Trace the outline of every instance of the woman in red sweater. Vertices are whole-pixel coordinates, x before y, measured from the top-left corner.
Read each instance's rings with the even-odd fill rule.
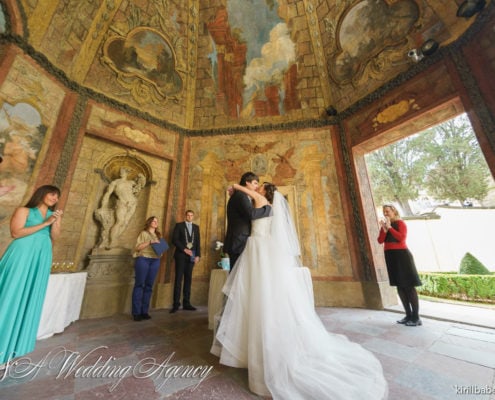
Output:
[[[396,208],[392,205],[383,205],[383,211],[384,219],[380,221],[381,228],[379,233],[378,240],[380,244],[384,243],[384,251],[389,280],[391,286],[396,286],[400,298],[406,313],[406,317],[396,322],[410,326],[414,326],[423,325],[419,316],[419,305],[417,292],[415,287],[422,285],[416,269],[413,257],[406,244],[407,230],[407,226],[400,216]]]

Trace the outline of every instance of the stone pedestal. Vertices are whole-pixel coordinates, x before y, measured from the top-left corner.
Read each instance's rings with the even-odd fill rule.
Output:
[[[106,317],[122,313],[130,314],[131,310],[131,300],[134,283],[134,260],[131,255],[131,250],[122,248],[114,248],[109,250],[101,249],[94,249],[91,255],[89,255],[90,261],[89,265],[87,269],[88,275],[84,298],[81,313],[81,319],[85,319]]]

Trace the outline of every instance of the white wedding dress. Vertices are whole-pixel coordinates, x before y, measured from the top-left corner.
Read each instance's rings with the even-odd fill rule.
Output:
[[[320,400],[385,399],[388,392],[381,365],[374,355],[358,344],[349,341],[344,335],[328,333],[314,309],[312,284],[309,269],[300,266],[298,242],[285,200],[277,191],[273,209],[274,216],[253,221],[251,234],[245,248],[224,286],[223,291],[227,297],[223,312],[216,330],[211,352],[220,357],[220,363],[231,367],[248,368],[249,386],[254,393],[284,400]]]

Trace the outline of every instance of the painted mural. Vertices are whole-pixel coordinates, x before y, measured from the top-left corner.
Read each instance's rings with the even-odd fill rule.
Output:
[[[296,92],[297,73],[295,44],[291,38],[287,24],[278,14],[278,1],[257,0],[247,1],[229,0],[226,7],[218,9],[214,19],[206,25],[210,35],[212,52],[208,55],[216,85],[216,97],[217,107],[223,109],[225,114],[235,118],[243,118],[282,115],[293,109],[301,108]]]
[[[40,112],[27,103],[10,104],[5,102],[0,107],[0,150],[3,160],[0,164],[0,224],[7,223],[14,209],[20,205],[27,188],[28,183],[31,177],[47,128],[42,124]]]
[[[159,97],[165,98],[176,94],[182,90],[182,81],[175,69],[176,63],[176,58],[171,46],[166,38],[157,31],[146,28],[137,28],[129,33],[126,38],[118,37],[111,38],[105,43],[104,50],[105,55],[104,60],[117,74],[119,80],[138,80],[144,85],[154,89]]]
[[[205,268],[204,273],[216,263],[217,254],[212,250],[217,240],[223,241],[225,232],[226,194],[226,188],[233,183],[238,181],[243,173],[250,170],[258,174],[261,182],[268,181],[277,185],[285,195],[289,190],[294,194],[292,201],[294,219],[300,235],[304,265],[310,268],[315,276],[352,276],[349,247],[345,233],[345,220],[343,212],[331,136],[326,128],[293,132],[273,132],[260,134],[217,136],[209,139],[209,145],[205,147],[203,138],[193,138],[187,194],[189,193],[188,204],[192,206],[201,217],[201,235],[206,251],[196,274],[201,275],[201,268]],[[321,229],[313,229],[316,225]]]
[[[131,118],[124,116],[120,113],[107,108],[93,105],[87,127],[88,132],[112,141],[117,142],[129,147],[146,151],[150,153],[172,158],[171,154],[176,145],[177,134],[168,131],[163,129],[159,129],[155,126],[138,119]]]
[[[415,1],[409,0],[394,2],[390,2],[383,0],[365,0],[358,3],[347,11],[340,22],[335,35],[337,43],[337,51],[332,56],[328,64],[330,74],[336,83],[345,84],[359,77],[370,60],[385,49],[407,41],[406,37],[419,17],[419,9]],[[326,31],[332,31],[331,27]]]

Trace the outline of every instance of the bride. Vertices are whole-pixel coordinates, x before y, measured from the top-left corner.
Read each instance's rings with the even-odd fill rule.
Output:
[[[327,399],[338,400],[363,399],[385,399],[388,391],[381,365],[372,353],[341,335],[329,333],[314,310],[312,282],[309,270],[301,265],[299,243],[286,201],[273,184],[263,183],[256,192],[239,185],[234,185],[234,189],[243,191],[253,198],[255,208],[272,203],[272,216],[253,221],[251,234],[245,248],[223,288],[226,298],[226,303],[217,328],[211,352],[220,357],[220,363],[231,367],[248,368],[250,390],[261,396],[270,396],[274,399],[292,400]]]

